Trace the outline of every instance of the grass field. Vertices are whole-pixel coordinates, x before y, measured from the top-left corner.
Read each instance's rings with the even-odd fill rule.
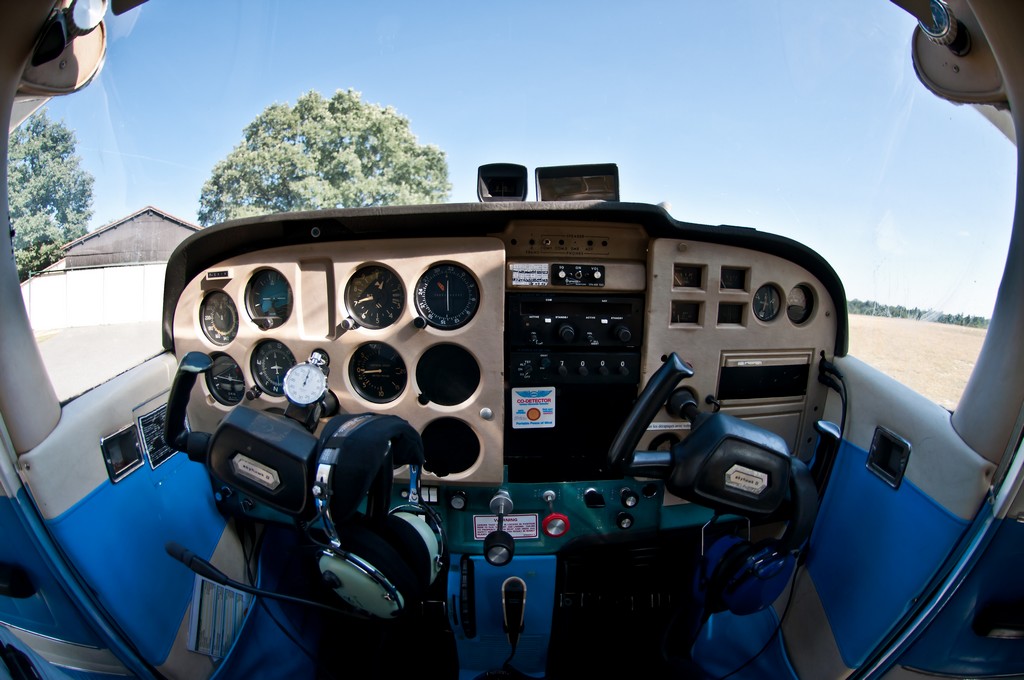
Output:
[[[850,354],[880,370],[948,409],[955,409],[980,351],[986,333],[984,329],[967,328],[945,324],[850,314]]]

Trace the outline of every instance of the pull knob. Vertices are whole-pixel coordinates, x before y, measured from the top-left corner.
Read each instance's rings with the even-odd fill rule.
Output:
[[[499,528],[499,529],[490,533],[485,537],[483,547],[485,560],[490,564],[494,566],[504,566],[511,562],[514,555],[514,540],[511,535]],[[501,516],[499,516],[499,527],[502,523]]]

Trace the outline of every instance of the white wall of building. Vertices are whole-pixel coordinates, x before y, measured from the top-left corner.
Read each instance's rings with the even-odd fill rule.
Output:
[[[39,275],[23,283],[21,287],[23,297],[33,328],[37,331],[70,327],[157,321],[161,319],[165,263],[154,263],[56,271]]]

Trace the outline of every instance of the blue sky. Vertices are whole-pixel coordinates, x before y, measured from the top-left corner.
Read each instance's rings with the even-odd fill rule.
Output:
[[[856,12],[834,15],[834,2],[519,2],[500,9],[492,3],[212,2],[153,0],[121,17],[108,17],[109,51],[102,75],[81,93],[49,103],[49,114],[75,128],[84,165],[96,178],[93,228],[151,204],[185,219],[195,220],[200,190],[214,165],[240,142],[242,128],[271,102],[293,102],[303,92],[355,88],[370,102],[392,106],[408,118],[420,142],[438,145],[448,155],[453,201],[476,201],[476,166],[496,161],[536,166],[599,162],[618,163],[624,200],[667,203],[678,220],[754,227],[802,240],[830,260],[846,284],[848,297],[989,316],[1005,255],[1013,206],[1016,150],[974,110],[939,100],[917,82],[908,54],[914,20],[886,1],[858,3]],[[948,148],[949,158],[936,157],[935,148]]]

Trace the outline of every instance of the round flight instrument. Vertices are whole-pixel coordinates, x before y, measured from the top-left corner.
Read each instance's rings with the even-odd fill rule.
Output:
[[[264,331],[281,325],[288,320],[291,311],[293,299],[291,287],[283,275],[274,269],[261,269],[254,274],[247,285],[245,297],[248,314],[254,323]]]
[[[203,332],[210,341],[221,346],[229,344],[236,336],[239,326],[239,320],[237,310],[230,296],[221,291],[215,291],[206,296],[203,300],[200,307],[200,319]]]
[[[447,330],[459,328],[469,322],[477,311],[479,304],[479,292],[477,282],[470,272],[460,266],[452,264],[436,264],[428,269],[420,278],[415,289],[415,302],[417,310],[426,323],[436,328]]]
[[[387,327],[397,321],[404,308],[404,289],[401,279],[391,270],[379,265],[367,265],[360,268],[348,282],[345,292],[345,303],[350,315],[362,325],[371,329],[379,329]]]
[[[240,402],[245,392],[245,381],[241,368],[230,355],[219,353],[212,356],[213,360],[211,368],[206,374],[207,387],[216,401],[227,406],[232,406]]]
[[[256,346],[251,359],[251,370],[256,385],[265,392],[275,396],[281,396],[284,392],[283,385],[285,374],[296,362],[293,354],[284,344],[278,341],[270,340],[262,342]]]
[[[787,317],[795,324],[803,324],[808,320],[813,310],[813,295],[810,287],[804,284],[799,284],[790,291],[787,297]]]
[[[403,360],[396,350],[386,343],[370,342],[362,345],[355,350],[349,362],[349,377],[356,392],[365,399],[374,403],[387,403],[396,399],[404,390],[407,384],[408,374]]]
[[[752,307],[755,315],[758,319],[764,322],[772,321],[778,314],[781,308],[781,296],[777,288],[773,285],[769,284],[765,284],[758,288],[753,297]]]

